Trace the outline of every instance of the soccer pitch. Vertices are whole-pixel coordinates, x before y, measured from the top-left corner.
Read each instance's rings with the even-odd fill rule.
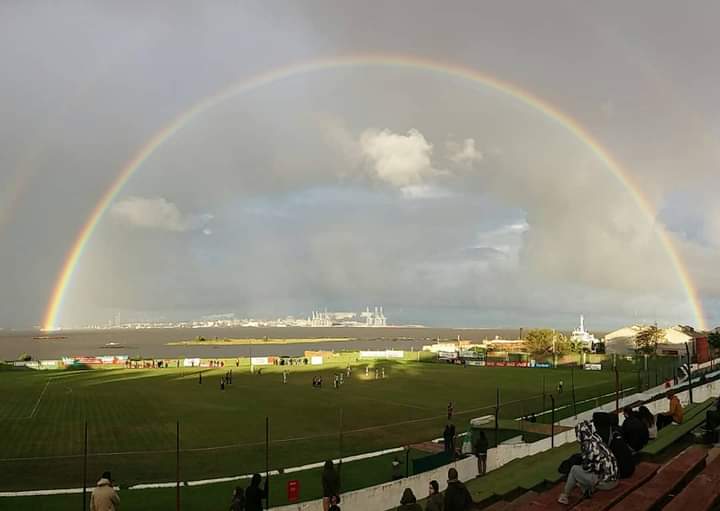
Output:
[[[453,400],[458,433],[466,430],[470,418],[494,413],[497,387],[500,391],[502,418],[513,418],[543,411],[542,388],[546,388],[545,408],[549,408],[552,393],[559,408],[572,403],[571,382],[574,378],[577,402],[614,391],[614,373],[561,369],[460,367],[442,363],[407,361],[360,361],[347,353],[322,366],[289,366],[288,384],[282,384],[282,367],[265,367],[261,375],[251,374],[247,365],[226,362],[225,369],[204,369],[201,384],[198,369],[124,369],[42,372],[13,370],[0,371],[0,387],[3,397],[0,403],[0,491],[82,487],[84,422],[88,423],[88,483],[91,487],[99,473],[110,469],[121,488],[140,483],[175,481],[176,464],[176,423],[180,421],[181,479],[185,481],[245,474],[265,471],[265,417],[270,421],[270,469],[283,469],[334,458],[408,445],[440,437],[445,423],[447,402]],[[343,480],[345,490],[376,481],[357,471],[356,481],[348,480],[350,469]],[[333,389],[333,375],[345,369],[351,363],[352,374],[338,390]],[[629,370],[620,374],[623,388],[638,385],[638,374]],[[220,377],[232,368],[233,383],[220,390]],[[385,378],[374,379],[374,369],[366,376],[366,365],[385,369]],[[323,389],[312,387],[313,376],[323,376]],[[220,505],[224,504],[231,485],[223,485]],[[21,502],[53,499],[23,496]],[[557,383],[564,381],[564,393],[557,394]],[[594,399],[580,406],[588,409],[596,404]],[[280,487],[274,504],[283,503]],[[572,414],[570,406],[559,413]],[[55,499],[80,499],[76,495]],[[0,498],[0,509],[9,500]]]

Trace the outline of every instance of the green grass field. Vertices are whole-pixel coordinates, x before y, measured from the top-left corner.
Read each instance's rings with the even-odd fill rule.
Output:
[[[288,385],[281,384],[280,368],[265,368],[262,375],[251,375],[247,366],[234,367],[234,382],[221,392],[218,380],[225,370],[204,370],[202,384],[198,384],[198,370],[162,369],[124,369],[46,372],[24,371],[0,371],[0,491],[82,487],[84,420],[88,422],[89,444],[88,481],[90,485],[103,470],[111,470],[121,488],[137,483],[175,481],[176,421],[180,420],[182,480],[203,479],[265,471],[265,417],[270,417],[270,466],[275,469],[298,466],[330,458],[413,444],[441,436],[448,399],[455,402],[457,431],[465,431],[470,418],[494,413],[496,388],[500,387],[501,417],[510,418],[543,411],[543,381],[548,394],[554,393],[558,381],[564,380],[565,392],[555,396],[558,407],[572,402],[570,369],[481,368],[422,362],[369,362],[385,368],[386,379],[365,378],[364,362],[357,362],[353,355],[345,354],[319,369],[315,367],[291,367]],[[379,483],[390,479],[390,456],[346,464],[343,480],[345,490]],[[578,402],[614,390],[614,375],[611,371],[591,372],[573,371]],[[80,496],[0,498],[0,509],[21,509],[32,502],[32,509],[64,509],[62,502],[78,504]],[[284,479],[301,478],[303,499],[318,497],[320,489],[317,470],[278,477],[273,481],[273,504],[284,503]],[[183,489],[184,499],[214,499],[218,506],[225,505],[234,482]],[[168,508],[174,501],[174,490],[124,490],[125,500],[159,499],[157,508]],[[332,374],[350,363],[354,365],[353,373],[339,391],[332,388]],[[636,372],[621,372],[625,388],[638,384]],[[324,388],[315,390],[311,385],[313,375],[324,376]],[[596,406],[594,399],[581,407]],[[571,406],[562,415],[572,414]]]

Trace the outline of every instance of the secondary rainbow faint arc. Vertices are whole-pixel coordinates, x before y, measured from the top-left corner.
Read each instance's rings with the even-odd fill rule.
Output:
[[[354,55],[312,60],[293,64],[258,74],[234,84],[214,95],[204,98],[187,110],[181,113],[153,136],[125,166],[98,202],[79,232],[65,259],[49,300],[43,322],[43,329],[54,330],[57,324],[64,297],[85,247],[104,214],[132,175],[153,155],[158,148],[196,117],[228,99],[280,80],[301,74],[330,69],[369,66],[378,66],[414,69],[462,78],[484,85],[521,101],[559,123],[575,136],[584,142],[629,191],[654,228],[670,259],[685,290],[699,328],[705,329],[705,320],[700,300],[685,267],[666,231],[656,223],[655,212],[649,202],[611,154],[583,127],[573,118],[531,93],[512,84],[467,67],[406,55]]]

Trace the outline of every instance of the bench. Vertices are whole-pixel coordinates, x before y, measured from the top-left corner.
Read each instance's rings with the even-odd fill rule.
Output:
[[[705,420],[705,413],[713,403],[714,399],[709,399],[704,402],[691,405],[685,410],[683,423],[678,425],[674,424],[667,426],[658,432],[658,437],[647,444],[640,452],[650,455],[657,455],[688,433],[700,426]]]
[[[656,508],[665,498],[696,472],[704,466],[707,453],[703,448],[694,447],[688,449],[663,466],[650,481],[636,489],[610,509],[613,511],[631,510],[636,511],[649,511]]]
[[[667,511],[708,511],[714,508],[715,504],[720,500],[720,458],[716,458],[675,497],[664,509]]]
[[[617,486],[613,490],[598,491],[589,499],[584,499],[580,493],[579,488],[575,488],[570,496],[570,505],[564,505],[556,502],[564,487],[564,482],[559,483],[550,490],[541,495],[535,500],[527,505],[526,509],[534,511],[564,511],[568,509],[587,511],[602,511],[607,510],[649,479],[658,471],[659,465],[652,463],[644,462],[637,465],[635,472],[630,478],[620,480]]]
[[[547,481],[554,482],[562,477],[557,470],[561,462],[579,450],[577,443],[570,443],[530,456],[515,460],[495,470],[489,472],[485,475],[467,482],[466,485],[472,496],[476,502],[483,502],[497,497],[502,498],[519,490],[531,490]]]

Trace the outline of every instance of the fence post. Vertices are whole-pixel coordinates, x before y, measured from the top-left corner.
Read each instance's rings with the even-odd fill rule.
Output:
[[[555,424],[555,399],[553,395],[550,396],[552,409],[551,416],[551,448],[554,448],[555,444],[554,436]]]
[[[619,404],[619,372],[616,366],[615,368],[615,392],[616,410],[616,414],[619,414],[620,407]]]
[[[546,408],[546,400],[545,381],[545,377],[543,374],[542,381],[542,412],[544,415]]]
[[[498,386],[496,389],[496,398],[495,421],[495,432],[494,430],[495,438],[495,445],[497,448],[498,442],[499,419],[500,401],[500,391]]]
[[[269,487],[269,417],[266,416],[266,429],[265,427],[266,437],[265,448],[266,480],[268,484],[268,489],[266,501],[266,509],[270,509],[270,500],[269,496],[270,492]]]
[[[689,349],[689,345],[686,341],[685,344],[687,355],[688,365],[687,363],[688,371],[688,379],[689,399],[691,405],[693,403],[692,382],[692,363]]]
[[[179,419],[177,419],[176,424],[176,511],[180,511],[180,434]]]
[[[574,366],[571,366],[571,381],[572,391],[573,409],[574,415],[577,420],[577,415],[576,398],[574,380]]]
[[[88,438],[88,426],[87,419],[84,423],[84,444],[83,467],[83,493],[82,491],[83,504],[82,509],[85,511],[87,504],[87,460]]]

